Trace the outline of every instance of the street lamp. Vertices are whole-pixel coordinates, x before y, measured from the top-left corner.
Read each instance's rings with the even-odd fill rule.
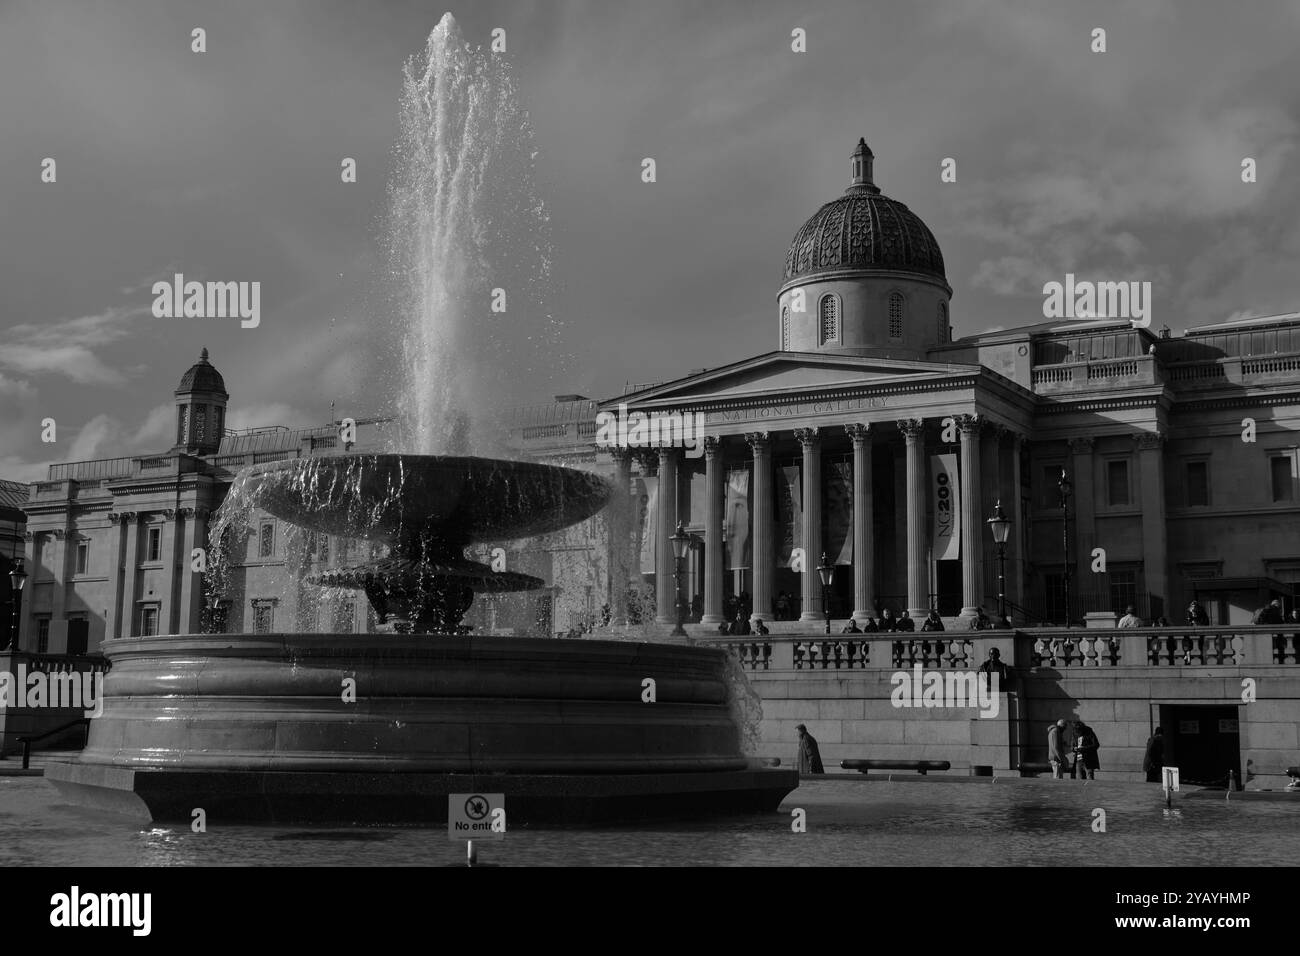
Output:
[[[1062,468],[1058,488],[1063,516],[1063,558],[1064,564],[1063,581],[1065,626],[1070,626],[1070,573],[1069,524],[1069,499],[1072,489],[1072,485],[1063,466]]]
[[[986,520],[998,549],[999,612],[1000,616],[999,627],[1005,627],[1009,626],[1006,609],[1005,586],[1005,546],[1008,539],[1011,527],[1011,521],[1002,510],[999,498],[995,504],[994,514]]]
[[[825,632],[828,636],[831,632],[830,617],[830,591],[833,581],[835,566],[829,563],[827,553],[823,552],[821,558],[821,563],[817,570],[821,579],[823,604],[825,619]]]
[[[684,529],[683,525],[679,522],[675,533],[670,539],[672,543],[674,558],[674,566],[673,570],[675,597],[676,623],[670,636],[686,636],[683,626],[684,610],[681,594],[680,582],[681,562],[686,556],[690,540]]]
[[[12,591],[13,616],[11,641],[7,649],[15,652],[19,650],[19,631],[21,594],[28,577],[23,565],[23,560],[20,556],[9,573]]]

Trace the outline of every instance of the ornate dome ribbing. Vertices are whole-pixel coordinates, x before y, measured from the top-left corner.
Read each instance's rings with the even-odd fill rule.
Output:
[[[223,377],[209,362],[207,349],[203,347],[199,361],[185,372],[176,390],[176,394],[195,392],[213,392],[226,394]]]
[[[822,206],[798,231],[788,250],[784,273],[785,282],[821,273],[844,270],[895,270],[919,273],[935,277],[947,283],[942,253],[932,232],[906,205],[883,195],[872,181],[872,155],[864,140],[860,140],[853,158],[853,182],[842,196]]]

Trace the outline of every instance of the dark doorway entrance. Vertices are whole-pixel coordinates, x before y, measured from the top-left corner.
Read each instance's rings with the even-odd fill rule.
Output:
[[[1160,715],[1165,741],[1165,765],[1179,767],[1181,782],[1214,786],[1224,785],[1231,769],[1240,781],[1241,766],[1238,707],[1234,705],[1160,705]]]
[[[88,641],[88,620],[84,618],[74,618],[68,620],[67,655],[83,655],[87,653]]]
[[[959,614],[962,606],[962,585],[961,562],[956,560],[935,560],[936,604],[941,616],[955,616]]]

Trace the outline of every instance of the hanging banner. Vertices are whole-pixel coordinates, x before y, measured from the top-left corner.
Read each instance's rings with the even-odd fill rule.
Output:
[[[852,563],[853,490],[851,462],[845,459],[823,461],[824,475],[824,490],[823,501],[824,523],[823,540],[825,551],[834,565],[848,565]]]
[[[633,508],[635,508],[637,537],[637,552],[639,556],[639,573],[652,575],[655,571],[655,540],[657,485],[657,477],[637,477],[632,480],[633,496]]]
[[[930,477],[933,506],[933,516],[932,551],[934,560],[958,560],[960,555],[960,493],[956,454],[931,455],[931,472]]]
[[[686,510],[688,515],[686,523],[686,528],[704,529],[707,525],[707,475],[702,472],[690,473],[687,489],[689,500]]]
[[[728,470],[724,522],[725,569],[730,570],[750,568],[752,560],[751,547],[749,488],[749,471],[747,467]]]
[[[790,568],[793,550],[802,547],[802,514],[801,465],[797,462],[780,464],[776,470],[777,538],[777,559],[778,567]]]

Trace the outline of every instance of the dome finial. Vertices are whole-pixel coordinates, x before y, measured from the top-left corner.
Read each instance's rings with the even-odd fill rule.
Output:
[[[201,349],[201,353],[199,361],[202,363],[209,363],[209,354],[207,349],[208,348],[204,347]]]
[[[865,189],[874,193],[879,193],[879,189],[875,185],[873,179],[873,167],[874,155],[864,138],[860,138],[852,156],[850,189]]]

